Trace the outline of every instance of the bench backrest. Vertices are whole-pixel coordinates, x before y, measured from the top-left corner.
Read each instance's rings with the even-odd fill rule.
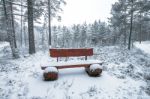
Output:
[[[53,57],[71,57],[84,56],[92,56],[93,54],[93,48],[83,48],[81,49],[52,49],[48,50],[50,51],[50,56]]]

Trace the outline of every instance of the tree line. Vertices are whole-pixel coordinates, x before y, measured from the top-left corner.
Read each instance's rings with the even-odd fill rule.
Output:
[[[109,27],[105,22],[102,22],[99,20],[96,21],[92,23],[88,24],[86,22],[82,24],[75,24],[71,26],[68,27],[64,26],[53,26],[52,29],[52,47],[65,48],[78,48],[91,47],[105,45],[110,45],[112,41],[111,36],[111,31]]]
[[[114,35],[116,35],[115,41],[121,40],[124,44],[125,46],[128,42],[128,49],[130,49],[131,45],[134,41],[138,41],[141,42],[143,40],[150,40],[150,1],[148,0],[117,0],[119,1],[114,4],[113,3],[111,11],[112,17],[110,19],[111,26],[113,31],[112,31]]]
[[[59,12],[62,11],[62,5],[67,3],[63,0],[1,0],[0,3],[0,40],[9,41],[11,46],[12,52],[14,57],[19,57],[18,52],[18,48],[25,46],[29,51],[27,51],[31,54],[35,53],[37,49],[38,50],[44,49],[49,47],[66,48],[94,47],[97,46],[113,45],[118,44],[123,45],[129,49],[131,49],[131,46],[135,40],[140,42],[146,40],[150,40],[150,0],[119,0],[112,5],[111,14],[112,15],[108,20],[108,22],[103,22],[99,20],[96,20],[92,23],[75,24],[71,26],[55,26],[51,25],[51,21],[54,17],[61,21],[61,17],[59,16]],[[34,24],[41,24],[39,26]]]
[[[75,25],[74,25],[70,27],[61,26],[63,27],[58,26],[54,26],[53,29],[53,41],[54,47],[87,47],[105,45],[111,45],[118,44],[123,45],[129,49],[130,51],[132,44],[133,46],[133,42],[138,41],[141,43],[141,41],[143,41],[150,40],[150,1],[148,0],[119,0],[112,5],[111,13],[112,17],[110,19],[109,17],[109,22],[102,22],[99,20],[94,22],[90,24],[85,24],[87,23]]]

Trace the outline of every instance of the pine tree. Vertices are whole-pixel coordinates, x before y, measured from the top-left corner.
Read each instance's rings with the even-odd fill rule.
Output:
[[[72,28],[74,37],[73,35],[73,44],[71,45],[75,45],[72,47],[78,48],[79,47],[80,39],[80,25],[78,24],[79,25],[74,25]]]
[[[81,27],[81,40],[80,47],[86,47],[87,35],[86,31],[87,33],[87,24],[85,22]]]
[[[29,35],[28,33],[29,37],[29,54],[34,54],[35,52],[35,47],[34,36],[34,32],[33,19],[33,0],[27,0],[28,8],[28,29]]]
[[[98,43],[98,31],[99,33],[98,28],[98,23],[99,22],[95,21],[91,28],[92,36],[92,43],[93,45],[97,45]]]
[[[14,22],[13,11],[12,4],[12,0],[10,0],[9,4],[7,1],[7,4],[5,0],[3,0],[3,6],[5,19],[6,25],[6,29],[8,37],[8,38],[12,52],[12,56],[15,58],[19,58],[19,55],[16,43],[16,37],[14,27]]]
[[[52,47],[55,47],[53,48],[57,47],[58,37],[57,27],[55,26],[53,26],[52,29],[52,37],[53,35],[52,43]]]

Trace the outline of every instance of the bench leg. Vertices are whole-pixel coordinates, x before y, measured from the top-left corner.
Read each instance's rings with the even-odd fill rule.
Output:
[[[57,58],[57,63],[58,61],[58,56]]]
[[[87,60],[87,56],[85,56],[85,60]]]

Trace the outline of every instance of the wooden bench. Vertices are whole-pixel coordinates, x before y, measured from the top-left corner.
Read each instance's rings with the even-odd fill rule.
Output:
[[[90,67],[91,64],[100,64],[101,66],[102,62],[98,60],[87,60],[88,55],[89,56],[92,56],[93,54],[93,48],[83,48],[85,49],[81,48],[83,49],[50,49],[49,52],[50,52],[50,56],[56,58],[57,60],[57,62],[53,62],[47,65],[41,66],[41,69],[44,70],[49,67],[54,67],[58,69],[71,68],[83,67],[87,69],[86,70]],[[85,60],[81,60],[75,61],[76,60],[71,61],[67,61],[67,58],[70,57],[78,57],[80,56],[84,56],[85,58]],[[66,57],[66,61],[59,61],[59,57]]]

